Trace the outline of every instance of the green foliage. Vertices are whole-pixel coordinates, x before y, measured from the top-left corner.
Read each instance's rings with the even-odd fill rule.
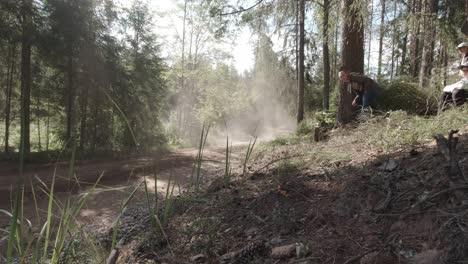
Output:
[[[313,112],[310,117],[305,118],[298,126],[296,130],[296,134],[300,136],[301,135],[310,135],[315,132],[314,131],[315,128],[329,128],[334,126],[335,124],[335,118],[336,114],[331,112],[326,112],[320,111],[322,112]]]
[[[402,110],[411,113],[418,114],[422,114],[435,111],[437,105],[434,99],[420,90],[418,88],[417,84],[412,83],[404,80],[395,80],[382,88],[379,92],[378,99],[377,99],[379,107],[378,108],[382,110]]]
[[[68,194],[65,203],[61,203],[56,196],[55,192],[56,174],[54,170],[50,189],[45,183],[41,182],[41,190],[48,198],[48,206],[46,212],[46,219],[45,223],[39,222],[40,232],[35,234],[31,222],[27,219],[23,217],[24,197],[24,182],[20,182],[14,191],[15,193],[14,204],[11,213],[5,211],[11,218],[8,240],[8,246],[6,260],[7,263],[12,263],[16,258],[21,264],[31,259],[33,263],[57,263],[61,260],[66,259],[70,260],[78,257],[73,252],[76,247],[75,239],[79,236],[82,241],[81,245],[89,245],[88,250],[93,250],[92,254],[96,257],[99,255],[93,243],[82,236],[81,230],[76,221],[77,216],[87,201],[91,193],[93,193],[103,174],[97,180],[91,188],[87,192],[72,199],[72,195],[71,190]],[[80,184],[74,176],[74,160],[75,156],[73,154],[69,164],[69,186],[72,184]],[[32,183],[31,186],[37,213],[40,208],[37,208],[35,187]],[[24,159],[21,150],[20,160]],[[22,174],[22,161],[19,168]]]
[[[365,139],[372,145],[385,151],[390,151],[401,148],[410,148],[431,141],[437,133],[445,134],[451,129],[463,129],[468,123],[468,107],[465,107],[448,110],[436,116],[425,117],[410,115],[403,111],[398,111],[390,112],[388,116],[383,120],[374,119],[365,124],[361,125],[356,132],[355,137]]]
[[[89,153],[116,151],[134,151],[138,146],[140,150],[147,151],[165,144],[161,121],[166,112],[166,80],[162,77],[166,67],[159,55],[159,45],[154,30],[152,15],[145,1],[135,0],[129,9],[119,9],[110,1],[78,0],[52,0],[48,1],[33,1],[33,24],[31,73],[32,77],[31,102],[31,145],[33,151],[60,150],[69,139],[70,135],[77,133],[79,139],[78,152]],[[0,53],[4,55],[0,62],[0,69],[12,75],[12,102],[19,100],[21,35],[21,1],[6,0],[0,4],[0,35],[6,36],[0,40]],[[10,110],[10,136],[9,145],[19,146],[19,104],[12,103]],[[4,110],[2,106],[0,113],[3,119]],[[1,93],[0,100],[4,102],[3,93]],[[133,137],[130,131],[134,131]]]

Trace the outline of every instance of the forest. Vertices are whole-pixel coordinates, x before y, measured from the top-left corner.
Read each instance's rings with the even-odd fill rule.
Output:
[[[468,176],[468,138],[467,85],[460,88],[463,102],[445,108],[443,94],[451,83],[464,82],[463,65],[468,63],[468,0],[92,0],[0,0],[0,263],[431,263],[461,263],[468,258],[466,227]],[[370,86],[375,87],[375,103],[369,108],[356,106],[358,96],[363,107]],[[366,78],[358,88],[354,87],[353,78]]]

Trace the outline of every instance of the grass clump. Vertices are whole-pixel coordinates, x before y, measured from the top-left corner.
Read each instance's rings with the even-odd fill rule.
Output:
[[[323,112],[315,112],[311,114],[311,116],[303,120],[298,126],[296,130],[296,135],[300,136],[305,135],[309,135],[313,133],[314,133],[315,128],[330,128],[334,126],[335,124],[335,120],[336,114],[332,112],[325,112],[321,111]]]
[[[382,120],[372,120],[367,123],[360,126],[355,136],[365,139],[368,143],[386,152],[405,147],[414,147],[432,141],[434,136],[439,133],[444,134],[451,129],[462,129],[466,127],[468,123],[468,107],[464,107],[451,109],[435,116],[431,116],[427,117],[410,115],[406,112],[400,111],[389,112],[388,116]]]
[[[385,84],[379,92],[378,105],[380,110],[391,111],[401,110],[413,114],[422,114],[435,112],[437,109],[437,102],[431,95],[427,94],[419,89],[417,84],[402,80],[396,80],[386,85]]]

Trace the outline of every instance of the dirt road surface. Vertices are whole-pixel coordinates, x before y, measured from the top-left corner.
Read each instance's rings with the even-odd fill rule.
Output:
[[[169,178],[183,189],[190,181],[193,162],[197,154],[197,149],[181,149],[163,155],[149,156],[119,160],[83,161],[77,162],[75,170],[76,179],[72,179],[71,185],[68,180],[69,165],[64,162],[56,164],[32,164],[25,167],[23,176],[25,180],[24,216],[32,221],[33,225],[43,222],[40,218],[45,214],[47,206],[48,196],[40,189],[44,189],[44,182],[50,188],[55,170],[56,181],[54,191],[56,197],[60,200],[64,200],[70,195],[69,189],[74,197],[86,191],[97,181],[101,174],[103,175],[95,191],[90,195],[89,199],[77,220],[89,224],[104,226],[112,222],[119,211],[121,201],[125,199],[143,179],[145,175],[149,190],[154,190],[153,172],[157,173],[157,186],[159,192],[165,192]],[[19,176],[18,168],[13,164],[2,163],[0,167],[0,209],[11,211],[11,202],[12,190]],[[224,156],[223,149],[212,148],[204,150],[204,171],[218,171],[223,165]],[[135,202],[143,199],[144,191],[142,185],[135,196]],[[5,215],[0,215],[0,226],[7,226],[9,218]],[[34,187],[38,206],[35,205],[32,193],[31,182]],[[79,184],[75,183],[78,178]]]

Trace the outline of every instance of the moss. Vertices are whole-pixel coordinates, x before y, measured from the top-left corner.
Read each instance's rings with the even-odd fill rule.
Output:
[[[403,80],[397,80],[386,85],[383,84],[379,92],[378,104],[378,108],[382,110],[402,110],[412,114],[417,114],[434,113],[437,109],[437,103],[435,99],[421,90],[419,90],[417,84],[408,82]]]

